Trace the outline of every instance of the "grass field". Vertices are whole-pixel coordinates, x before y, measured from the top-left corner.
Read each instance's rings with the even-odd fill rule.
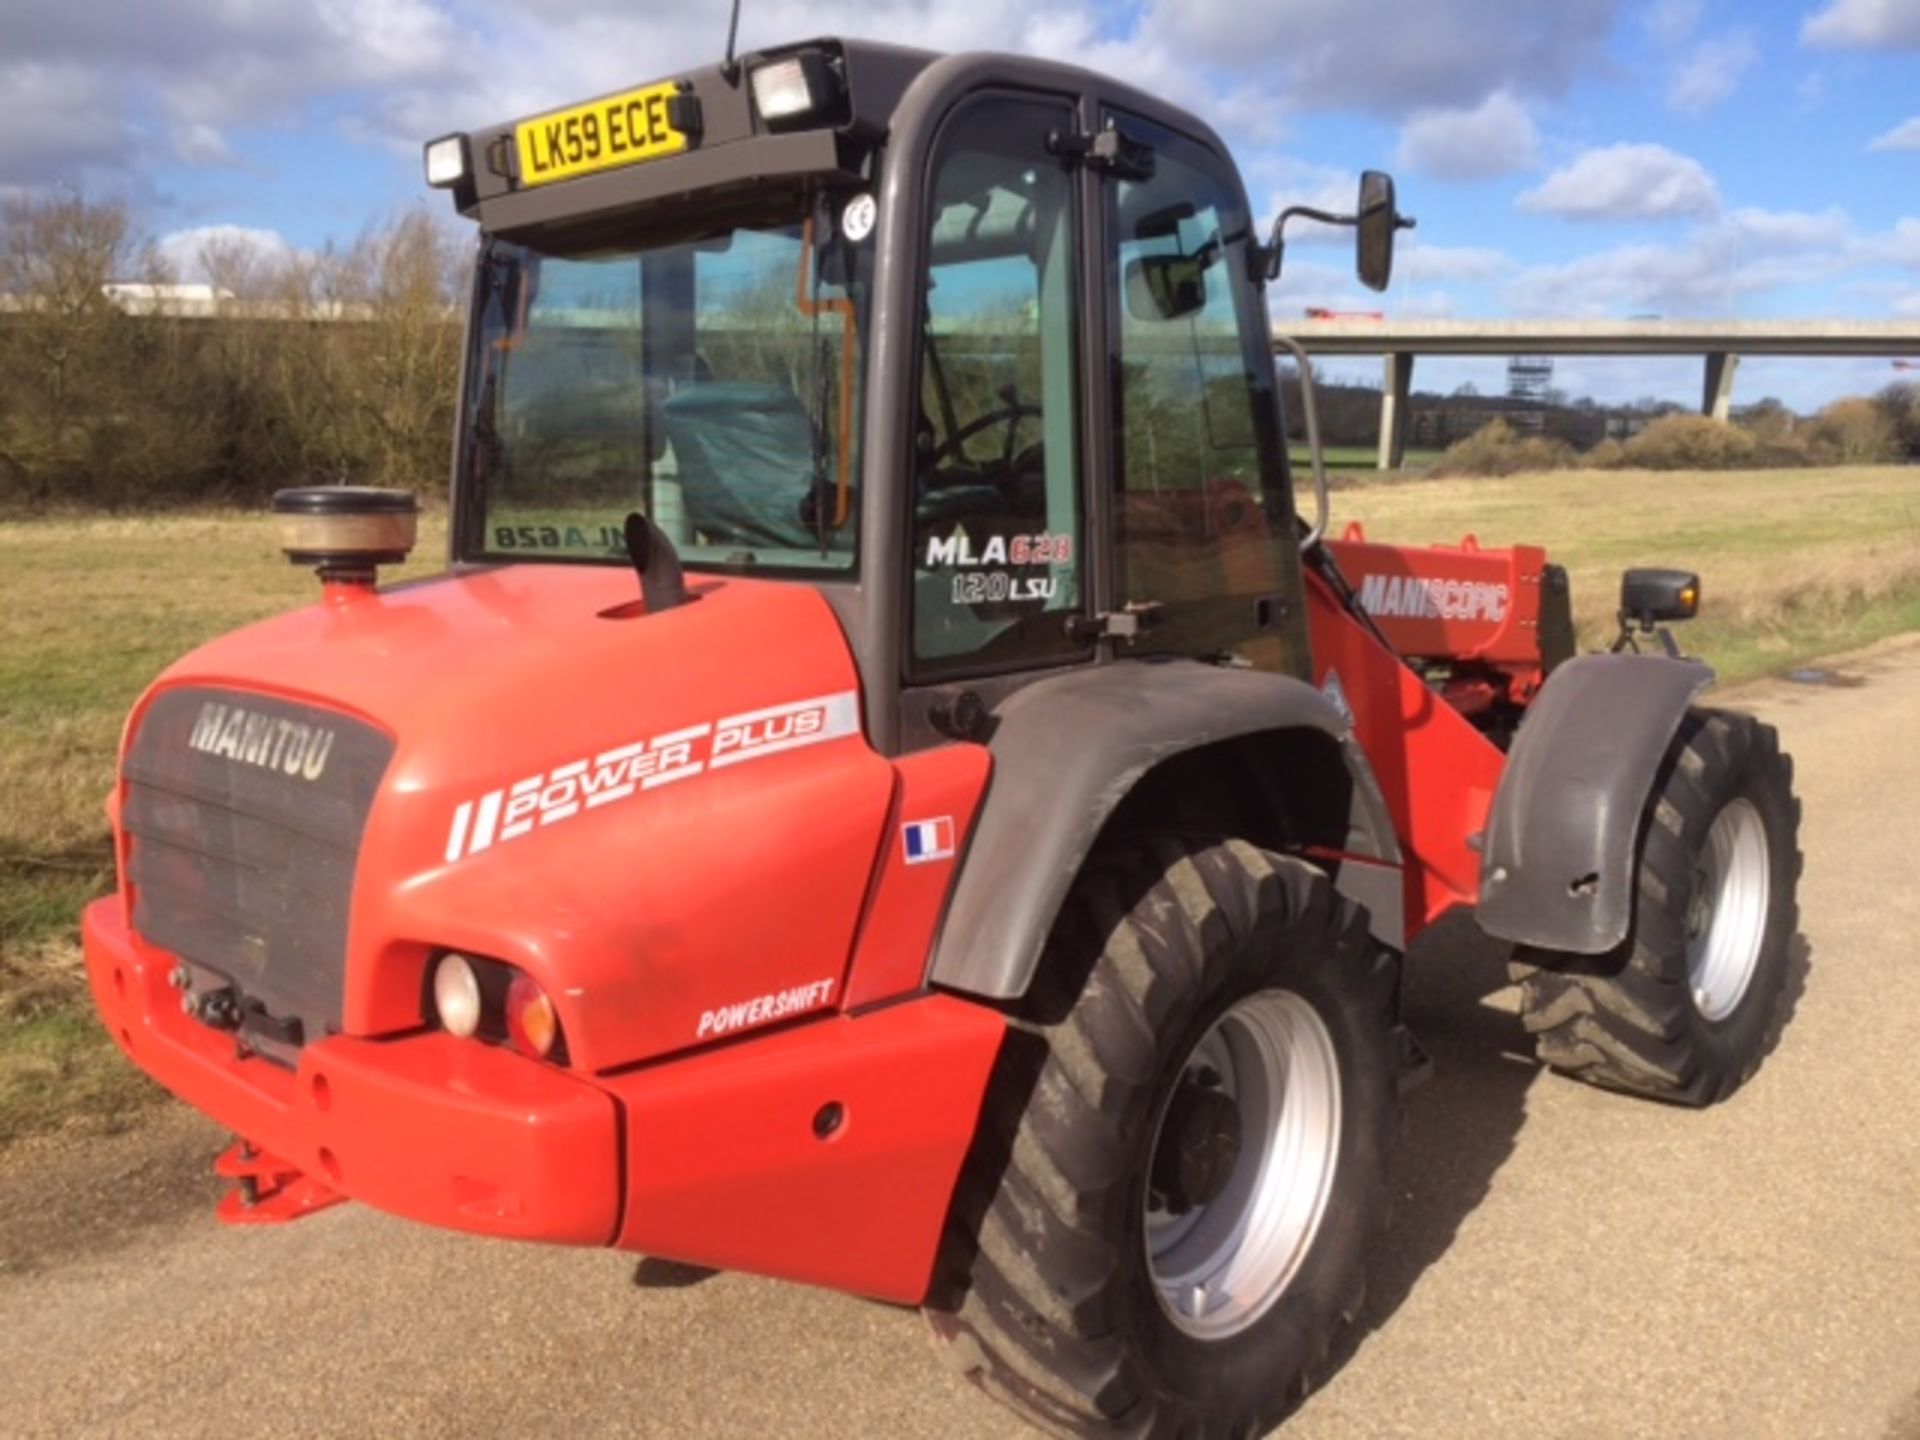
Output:
[[[136,1110],[151,1090],[113,1049],[87,1010],[75,936],[78,909],[112,884],[109,836],[103,813],[123,717],[146,684],[170,661],[209,637],[311,600],[318,589],[313,575],[282,560],[268,518],[225,513],[157,518],[61,518],[0,524],[0,1144],[68,1117],[111,1127]],[[431,572],[444,562],[444,522],[427,516],[410,573]]]
[[[1340,473],[1345,484],[1355,483],[1364,478],[1351,472],[1377,472],[1378,452],[1376,446],[1325,446],[1323,450],[1323,459],[1328,471]],[[1424,471],[1440,458],[1441,451],[1409,449],[1403,457],[1404,470],[1400,478],[1405,478],[1405,472]],[[1292,462],[1302,475],[1308,474],[1309,456],[1303,448],[1291,451]]]
[[[212,635],[312,599],[314,578],[283,563],[265,516],[214,514],[157,518],[66,518],[0,523],[0,1143],[57,1124],[108,1126],[124,1123],[152,1092],[109,1045],[87,1010],[74,933],[80,905],[112,885],[108,833],[102,812],[123,716],[146,683],[172,659]],[[1608,640],[1620,569],[1631,563],[1678,565],[1704,573],[1703,617],[1682,631],[1688,649],[1712,659],[1725,679],[1737,679],[1920,626],[1920,470],[1862,469],[1711,474],[1616,472],[1434,481],[1402,476],[1372,484],[1357,473],[1334,496],[1335,531],[1359,518],[1372,538],[1405,543],[1454,542],[1470,530],[1487,547],[1530,541],[1570,568],[1584,645]],[[434,570],[445,545],[442,521],[428,517],[410,574]]]

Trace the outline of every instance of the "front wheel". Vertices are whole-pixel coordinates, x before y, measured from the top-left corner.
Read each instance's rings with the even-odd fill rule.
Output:
[[[1792,766],[1771,727],[1738,712],[1692,711],[1682,723],[1646,813],[1637,875],[1633,926],[1625,946],[1599,962],[1522,950],[1513,970],[1522,987],[1522,1017],[1543,1063],[1577,1079],[1696,1107],[1724,1099],[1753,1075],[1788,1018],[1794,995],[1790,947],[1797,930],[1798,804],[1792,792]]]
[[[1395,958],[1370,940],[1365,919],[1315,867],[1243,844],[1164,840],[1096,861],[1076,884],[1042,965],[1057,991],[1020,1030],[989,1098],[982,1138],[955,1206],[953,1291],[928,1316],[949,1357],[982,1388],[1048,1429],[1148,1436],[1242,1436],[1275,1423],[1322,1375],[1335,1342],[1360,1312],[1366,1254],[1385,1218],[1387,1153],[1396,1125]]]

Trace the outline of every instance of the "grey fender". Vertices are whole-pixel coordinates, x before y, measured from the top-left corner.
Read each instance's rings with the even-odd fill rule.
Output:
[[[1477,920],[1488,934],[1528,946],[1581,954],[1603,954],[1624,942],[1632,920],[1637,838],[1653,784],[1689,705],[1714,676],[1704,664],[1656,656],[1609,654],[1578,657],[1558,667],[1526,714],[1493,802],[1485,834]]]
[[[1228,741],[1256,741],[1263,732],[1315,732],[1333,742],[1346,767],[1344,837],[1334,833],[1331,843],[1380,863],[1341,865],[1352,880],[1340,888],[1378,907],[1375,930],[1400,945],[1400,847],[1380,789],[1340,710],[1311,686],[1294,678],[1182,660],[1141,660],[1074,670],[1024,686],[996,707],[989,744],[994,764],[990,784],[931,963],[931,982],[982,997],[1012,999],[1024,994],[1037,968],[1048,933],[1075,877],[1106,823],[1145,776],[1186,753]]]

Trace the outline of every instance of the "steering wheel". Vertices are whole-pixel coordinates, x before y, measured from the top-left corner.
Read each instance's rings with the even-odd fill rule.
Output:
[[[928,462],[933,467],[956,458],[964,460],[963,448],[968,441],[996,425],[1005,425],[1006,431],[1000,462],[1002,470],[1011,469],[1020,421],[1030,417],[1039,418],[1045,413],[1038,407],[1011,398],[1007,403],[966,423],[946,438],[933,450]]]

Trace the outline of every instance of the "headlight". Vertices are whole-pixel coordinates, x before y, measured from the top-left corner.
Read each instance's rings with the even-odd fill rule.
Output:
[[[483,1011],[483,998],[479,978],[472,964],[462,955],[451,953],[442,957],[434,970],[433,991],[435,1007],[442,1026],[449,1033],[461,1038],[470,1038],[478,1031]]]

